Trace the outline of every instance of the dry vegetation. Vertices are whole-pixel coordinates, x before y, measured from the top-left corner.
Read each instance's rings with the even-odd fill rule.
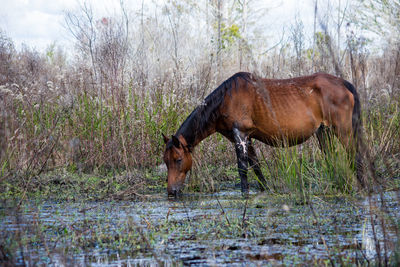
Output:
[[[0,33],[0,180],[2,193],[37,189],[43,182],[40,177],[49,171],[63,173],[85,173],[101,175],[121,175],[129,185],[151,182],[163,186],[166,177],[157,172],[163,148],[161,133],[172,134],[195,106],[221,82],[238,70],[253,71],[264,77],[285,78],[322,71],[341,76],[354,84],[361,95],[366,146],[370,163],[365,169],[373,170],[380,183],[389,182],[389,187],[393,187],[393,179],[399,176],[399,153],[400,51],[398,27],[385,27],[389,35],[378,27],[371,30],[380,35],[382,44],[378,50],[375,43],[363,37],[354,25],[361,27],[367,13],[358,12],[359,17],[349,17],[355,12],[349,4],[338,10],[320,6],[316,14],[314,34],[307,36],[301,21],[297,19],[276,46],[267,42],[267,37],[260,31],[259,18],[267,13],[255,9],[252,1],[225,1],[191,3],[171,1],[155,8],[154,14],[144,7],[138,11],[129,11],[122,3],[120,15],[97,18],[89,6],[83,5],[79,10],[65,13],[66,26],[75,40],[75,50],[67,52],[54,44],[43,54],[27,47],[17,50],[5,32]],[[325,167],[314,139],[307,144],[286,154],[259,144],[258,153],[264,157],[265,167],[271,188],[280,189],[273,185],[286,181],[284,187],[291,189],[289,178],[284,177],[293,160],[306,174],[307,184],[320,183],[319,192],[339,186],[340,191],[350,191],[353,183],[352,173],[345,170],[348,166],[339,159]],[[235,160],[232,146],[220,136],[214,135],[196,149],[196,163],[190,184],[192,189],[214,190],[217,179],[234,179]],[[381,13],[386,11],[364,6],[357,9]],[[292,170],[295,177],[299,175],[298,167]],[[382,23],[394,23],[385,19]]]
[[[164,148],[161,133],[173,134],[189,113],[220,83],[237,71],[252,71],[263,77],[286,78],[322,71],[343,77],[355,85],[361,97],[364,132],[364,167],[371,186],[368,191],[369,219],[372,229],[376,255],[372,263],[366,258],[356,261],[357,265],[396,265],[399,261],[399,220],[389,211],[384,195],[386,190],[398,190],[400,178],[400,5],[395,1],[348,1],[335,9],[320,0],[315,8],[313,33],[309,35],[298,17],[290,27],[282,30],[278,43],[270,42],[261,18],[269,11],[257,8],[262,1],[211,1],[164,1],[162,5],[154,4],[135,10],[128,10],[122,1],[119,14],[107,17],[96,17],[89,5],[82,5],[79,10],[65,13],[65,25],[75,40],[73,51],[67,51],[56,45],[49,46],[46,52],[38,52],[28,47],[17,49],[5,31],[0,31],[0,199],[20,212],[22,200],[35,196],[66,199],[122,199],[142,197],[149,188],[165,191],[165,175],[160,167]],[[308,204],[313,216],[308,225],[313,229],[324,220],[314,212],[315,195],[334,195],[339,196],[357,194],[355,176],[341,146],[335,142],[333,152],[325,158],[319,149],[315,138],[305,144],[292,148],[273,149],[257,142],[257,152],[262,160],[262,169],[267,179],[268,193],[293,193],[296,203]],[[217,133],[204,141],[195,149],[195,162],[187,187],[189,191],[216,191],[224,179],[232,185],[237,177],[236,160],[232,145]],[[30,240],[18,229],[15,236],[0,238],[0,263],[17,263],[16,255],[22,254],[22,262],[27,262],[22,252],[28,243],[46,245],[46,241]],[[137,236],[146,228],[123,222],[127,227],[128,245],[144,244]],[[235,215],[237,229],[243,230],[246,207],[242,219]],[[32,227],[43,240],[39,219]],[[386,236],[385,230],[395,232],[396,238]],[[339,261],[329,259],[332,266],[343,260],[338,254]],[[218,215],[221,222],[227,217]],[[151,248],[146,238],[146,249]],[[376,235],[381,230],[383,237]]]

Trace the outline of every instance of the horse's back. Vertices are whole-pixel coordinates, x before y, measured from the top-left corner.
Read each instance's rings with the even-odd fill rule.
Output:
[[[311,119],[315,121],[319,126],[321,122],[327,126],[331,126],[334,122],[336,116],[350,118],[354,105],[354,96],[346,87],[343,79],[326,73],[316,73],[312,75],[288,79],[276,80],[266,79],[264,82],[263,95],[269,95],[269,102],[264,100],[264,105],[268,106],[281,115],[275,115],[281,119],[281,125],[285,125],[285,121],[291,120],[303,123]]]
[[[221,110],[224,120],[222,124],[224,128],[236,127],[249,133],[254,137],[264,142],[272,144],[277,139],[288,139],[289,143],[299,143],[307,139],[323,124],[330,126],[340,123],[345,124],[351,123],[351,113],[354,103],[351,92],[345,88],[343,79],[324,73],[317,73],[313,75],[289,79],[260,79],[252,77],[252,81],[238,81],[234,90],[226,97]]]

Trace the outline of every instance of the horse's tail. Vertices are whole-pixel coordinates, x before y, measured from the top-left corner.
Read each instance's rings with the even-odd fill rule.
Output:
[[[364,148],[362,138],[362,127],[361,112],[361,108],[359,96],[354,86],[348,81],[344,80],[344,86],[352,93],[354,100],[354,105],[352,115],[352,121],[353,139],[352,144],[354,149],[355,157],[355,166],[358,180],[363,187],[365,186],[365,182],[363,178],[362,171],[362,151]]]
[[[353,94],[354,101],[354,105],[353,109],[352,118],[353,138],[358,141],[361,137],[361,129],[362,125],[361,116],[361,107],[360,103],[359,96],[354,86],[349,82],[345,80],[344,83],[345,87]]]

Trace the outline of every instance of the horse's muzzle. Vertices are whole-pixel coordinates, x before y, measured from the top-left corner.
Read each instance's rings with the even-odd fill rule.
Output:
[[[176,188],[172,188],[167,190],[168,192],[168,196],[171,197],[178,198],[181,194],[181,190]]]

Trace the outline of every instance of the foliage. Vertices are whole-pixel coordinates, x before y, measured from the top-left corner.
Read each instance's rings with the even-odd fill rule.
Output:
[[[245,2],[241,2],[242,7],[231,21],[221,16],[220,32],[223,48],[220,65],[214,63],[212,34],[205,39],[194,35],[178,22],[196,15],[201,20],[199,5],[188,2],[177,5],[172,1],[156,18],[142,12],[140,25],[134,29],[126,8],[122,5],[122,16],[96,18],[90,6],[84,5],[79,12],[66,14],[67,25],[76,40],[75,58],[67,60],[66,52],[52,43],[44,54],[25,47],[17,51],[10,39],[2,32],[0,40],[0,103],[2,108],[0,114],[0,183],[6,188],[13,184],[22,188],[12,191],[18,195],[25,190],[37,190],[37,181],[52,171],[93,174],[108,177],[115,173],[130,173],[141,177],[133,183],[152,183],[147,174],[154,173],[162,163],[163,142],[160,133],[173,134],[188,115],[218,84],[238,70],[238,65],[250,69],[252,65],[243,63],[243,55],[236,42],[248,42],[250,56],[258,50],[246,37],[245,26],[248,9]],[[399,75],[398,58],[400,54],[388,44],[380,55],[370,52],[363,38],[355,33],[348,36],[346,50],[340,52],[342,64],[335,63],[332,46],[332,38],[328,31],[313,33],[316,39],[315,48],[308,45],[301,20],[292,29],[292,37],[268,52],[251,56],[256,65],[255,72],[261,76],[276,78],[285,78],[301,73],[308,74],[314,70],[338,73],[355,84],[362,100],[366,144],[371,157],[376,163],[379,176],[393,187],[390,178],[398,175],[399,137]],[[356,184],[342,147],[337,145],[332,155],[324,157],[315,141],[311,140],[300,148],[271,149],[262,144],[256,145],[263,156],[263,170],[270,182],[269,186],[278,192],[296,191],[302,194],[303,185],[316,194],[327,191],[352,193]],[[213,191],[218,189],[221,181],[237,181],[235,157],[232,146],[221,135],[213,135],[195,148],[195,163],[188,190]],[[157,183],[162,187],[166,181],[164,176],[156,174]],[[168,27],[162,26],[159,20],[169,21]],[[192,57],[183,57],[189,53]]]
[[[274,201],[258,193],[248,204],[255,212],[252,217],[246,218],[247,200],[231,201],[226,213],[218,199],[219,210],[209,214],[210,203],[209,198],[200,205],[208,214],[176,221],[168,217],[177,209],[172,206],[165,218],[154,223],[143,215],[138,222],[129,217],[106,218],[103,208],[96,211],[101,215],[92,219],[85,215],[94,207],[82,207],[68,225],[58,213],[59,224],[42,224],[39,211],[32,222],[20,224],[14,235],[0,230],[0,264],[8,262],[12,265],[20,252],[46,250],[48,258],[37,264],[52,264],[53,251],[66,258],[91,248],[122,253],[129,251],[134,256],[150,253],[154,258],[168,250],[167,242],[208,242],[211,235],[215,240],[235,238],[241,240],[252,238],[256,245],[268,245],[275,240],[264,237],[284,227],[294,237],[302,237],[304,229],[320,235],[308,245],[321,247],[327,232],[334,235],[342,219],[328,214],[318,217],[314,210],[323,214],[326,204],[321,195],[333,195],[341,199],[366,193],[370,225],[378,225],[384,236],[377,236],[373,229],[374,250],[380,257],[362,264],[397,264],[399,260],[398,249],[390,256],[391,236],[385,236],[386,230],[395,229],[399,241],[399,221],[387,211],[399,204],[385,204],[385,190],[398,190],[400,184],[400,67],[398,5],[396,1],[371,1],[366,1],[347,19],[348,23],[357,22],[380,36],[383,43],[377,53],[369,47],[372,41],[354,31],[348,33],[345,48],[340,48],[340,27],[336,37],[327,28],[313,33],[314,45],[309,45],[301,20],[296,22],[291,31],[292,38],[287,38],[284,33],[280,42],[270,48],[269,38],[261,35],[251,39],[248,25],[259,23],[249,10],[250,1],[234,1],[228,17],[223,8],[211,14],[198,1],[169,1],[162,7],[146,12],[145,2],[133,19],[121,0],[121,16],[96,18],[90,6],[84,4],[79,11],[66,13],[66,24],[75,40],[75,50],[67,51],[53,43],[43,54],[26,46],[16,50],[13,41],[0,31],[0,180],[1,218],[11,218],[19,222],[21,208],[29,209],[30,201],[51,200],[69,205],[74,201],[131,200],[128,205],[137,205],[132,200],[147,198],[147,193],[161,192],[165,194],[166,172],[162,164],[163,142],[161,134],[172,135],[188,115],[214,88],[237,71],[250,70],[261,76],[273,78],[284,78],[320,71],[336,74],[353,83],[357,88],[362,105],[364,170],[371,186],[364,193],[359,187],[346,152],[336,139],[332,140],[331,149],[325,154],[321,152],[314,137],[298,147],[272,148],[258,142],[255,146],[261,162],[262,170],[267,179],[267,192],[276,196],[284,194],[296,205],[309,209],[309,215],[299,218],[284,209],[273,207]],[[233,146],[222,135],[214,134],[195,147],[194,162],[185,193],[220,191],[239,182]],[[350,256],[344,256],[333,239],[323,248],[328,253],[323,260],[310,259],[310,264],[354,264]],[[236,246],[212,246],[213,251],[234,251]],[[282,264],[292,265],[300,259],[278,257]],[[257,178],[250,172],[251,189],[257,190]],[[362,253],[361,244],[357,243],[350,250]],[[292,248],[294,239],[284,239]],[[297,224],[299,219],[306,221],[301,227]],[[325,233],[320,229],[324,225],[329,225]],[[373,190],[378,194],[379,201],[374,199]],[[384,252],[379,246],[383,238]],[[187,212],[184,201],[182,214]],[[209,5],[215,9],[216,0]],[[4,209],[11,202],[12,209]],[[266,213],[260,217],[258,210]],[[64,265],[75,264],[67,261]]]
[[[399,42],[400,30],[400,3],[395,0],[377,1],[379,0],[365,0],[363,1],[357,1],[355,10],[355,16],[352,17],[352,21],[360,25],[362,29],[373,32],[380,36],[385,36],[389,41]]]

